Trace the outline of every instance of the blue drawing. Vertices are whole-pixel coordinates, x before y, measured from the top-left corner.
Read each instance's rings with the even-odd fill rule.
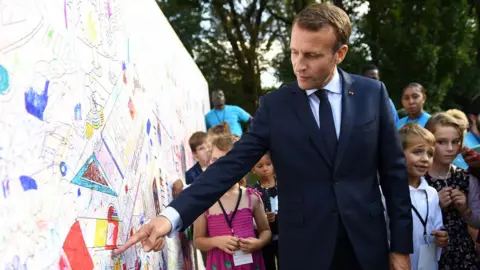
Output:
[[[110,187],[107,181],[107,177],[102,168],[96,157],[92,154],[85,163],[72,180],[72,184],[74,184],[100,192],[114,196],[117,196],[116,192]]]
[[[123,180],[124,178],[124,176],[117,162],[113,156],[111,151],[106,142],[104,138],[102,136],[102,140],[106,149],[107,150],[115,165],[122,178]]]
[[[24,190],[25,191],[35,189],[33,190],[37,190],[37,185],[36,181],[32,178],[28,176],[20,176],[19,178],[22,186]]]
[[[38,94],[31,88],[26,92],[25,93],[25,105],[27,112],[34,116],[43,121],[43,114],[47,105],[48,101],[48,89],[50,81],[49,83],[48,79],[45,83],[45,85],[44,89],[42,93]]]
[[[65,162],[62,161],[59,166],[60,167],[60,171],[62,176],[66,176],[67,172],[67,167],[65,163]]]
[[[77,196],[80,197],[81,195],[81,191],[79,187],[77,191]]]
[[[146,132],[147,130],[147,135],[151,134],[150,133],[151,125],[151,123],[149,119],[147,122]]]
[[[77,120],[82,120],[81,111],[81,104],[79,103],[75,105],[74,112],[74,119]]]
[[[10,85],[9,84],[9,75],[7,70],[1,64],[0,67],[0,94],[5,94],[8,90]]]
[[[5,179],[1,182],[3,194],[4,198],[7,198],[7,194],[8,196],[10,192],[9,180],[7,179]]]
[[[162,144],[162,137],[160,124],[161,123],[157,122],[157,136],[158,142],[161,147]]]

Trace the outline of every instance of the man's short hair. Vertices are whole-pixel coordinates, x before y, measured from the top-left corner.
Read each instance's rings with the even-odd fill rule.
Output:
[[[207,133],[202,131],[198,131],[198,132],[193,133],[189,139],[189,144],[191,151],[191,152],[195,153],[198,146],[199,146],[206,142],[207,137]]]
[[[421,139],[425,141],[429,145],[435,147],[436,141],[436,140],[433,134],[428,130],[424,128],[416,123],[407,123],[399,129],[399,132],[402,144],[404,150],[408,148],[410,141],[411,137],[416,137]]]
[[[299,13],[297,15],[294,21],[294,25],[297,25],[301,28],[312,31],[317,31],[331,25],[334,30],[337,38],[337,43],[334,49],[335,51],[343,45],[348,43],[352,30],[351,22],[347,14],[343,10],[336,6],[328,3],[316,3],[307,7]]]

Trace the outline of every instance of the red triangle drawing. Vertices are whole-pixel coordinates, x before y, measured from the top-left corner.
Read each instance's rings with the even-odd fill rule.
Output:
[[[95,162],[91,162],[88,167],[87,169],[82,176],[82,177],[87,179],[93,182],[106,186],[108,186],[107,182],[106,181],[102,175],[99,169],[96,165]]]
[[[79,222],[77,220],[72,226],[65,240],[63,245],[63,249],[65,253],[72,270],[87,270],[94,269],[94,265],[91,257],[85,243],[80,226]]]

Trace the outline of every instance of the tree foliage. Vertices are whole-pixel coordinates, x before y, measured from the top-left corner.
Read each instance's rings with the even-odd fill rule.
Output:
[[[362,42],[368,44],[371,52],[372,61],[380,67],[382,79],[386,84],[394,101],[399,105],[401,91],[404,86],[411,82],[418,82],[425,86],[427,90],[428,100],[426,104],[427,109],[433,111],[440,110],[449,92],[456,83],[455,81],[465,75],[459,71],[471,69],[475,62],[475,58],[470,57],[475,54],[474,41],[476,31],[475,27],[476,21],[473,15],[473,11],[466,0],[449,1],[445,0],[426,0],[422,1],[394,0],[379,0],[370,2],[370,10],[361,23],[360,30],[363,34]]]
[[[392,98],[399,109],[401,88],[410,82],[419,82],[427,88],[428,94],[427,109],[432,111],[453,107],[462,108],[468,103],[469,99],[480,92],[480,40],[478,18],[480,14],[480,0],[331,0],[331,2],[345,10],[349,15],[354,26],[348,54],[341,67],[350,73],[360,73],[365,64],[372,62],[380,67],[382,80],[386,84]],[[159,5],[187,49],[191,53],[207,80],[211,90],[223,89],[226,93],[228,102],[238,104],[253,114],[259,96],[268,89],[262,89],[260,75],[267,67],[274,67],[279,83],[287,83],[295,80],[290,61],[289,42],[291,28],[295,15],[311,3],[321,1],[309,0],[158,0]],[[273,48],[279,50],[279,54],[268,63],[264,55]],[[359,6],[368,4],[368,12],[361,17]]]

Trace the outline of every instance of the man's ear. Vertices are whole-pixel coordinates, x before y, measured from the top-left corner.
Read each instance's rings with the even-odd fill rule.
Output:
[[[348,46],[347,45],[343,45],[336,51],[335,56],[335,64],[338,65],[343,61],[347,54],[348,50]]]

